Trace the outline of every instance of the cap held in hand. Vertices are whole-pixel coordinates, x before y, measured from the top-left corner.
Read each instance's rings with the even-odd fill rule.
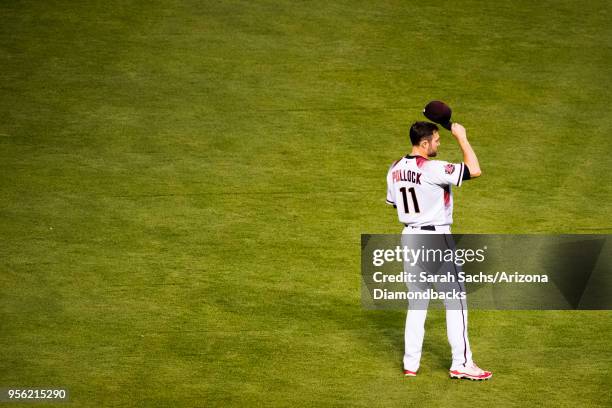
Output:
[[[430,101],[425,107],[423,111],[424,116],[431,121],[440,125],[446,129],[450,131],[452,123],[451,120],[452,110],[448,105],[441,101]]]

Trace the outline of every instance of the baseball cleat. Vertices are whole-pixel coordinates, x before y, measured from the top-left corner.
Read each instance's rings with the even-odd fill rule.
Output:
[[[449,371],[450,378],[455,379],[461,379],[463,378],[476,381],[487,380],[492,377],[492,372],[483,370],[478,367],[474,362],[472,365],[461,369]]]
[[[416,372],[408,370],[404,370],[404,376],[409,377],[414,377],[418,374]]]

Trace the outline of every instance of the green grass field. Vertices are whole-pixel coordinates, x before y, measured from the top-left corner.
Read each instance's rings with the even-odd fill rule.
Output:
[[[470,406],[611,406],[610,311],[471,311],[470,334],[476,362],[496,374],[490,383],[454,382],[448,379],[449,354],[443,312],[430,312],[420,376],[409,380],[401,375],[404,311],[365,311],[360,302],[360,233],[400,233],[396,215],[384,204],[388,164],[408,151],[408,127],[429,99],[443,99],[453,107],[456,120],[464,124],[483,167],[483,177],[456,190],[455,233],[610,233],[611,106],[612,19],[609,1],[385,1],[381,2],[213,1],[4,1],[0,2],[0,217],[0,387],[56,386],[70,389],[72,406]],[[460,151],[445,131],[440,157],[460,161]]]

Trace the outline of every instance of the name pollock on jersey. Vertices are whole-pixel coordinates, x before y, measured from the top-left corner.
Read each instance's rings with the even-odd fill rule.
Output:
[[[392,177],[394,182],[404,181],[409,182],[420,185],[421,183],[420,179],[422,175],[421,173],[410,170],[400,169],[392,172]]]

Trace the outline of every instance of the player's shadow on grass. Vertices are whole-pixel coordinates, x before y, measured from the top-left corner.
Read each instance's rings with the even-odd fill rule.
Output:
[[[364,311],[364,315],[369,321],[375,332],[368,335],[367,341],[380,351],[380,342],[391,348],[389,355],[390,359],[395,359],[398,363],[398,371],[401,367],[404,351],[404,334],[406,311]],[[451,364],[451,350],[447,339],[445,313],[444,309],[429,310],[425,326],[425,336],[423,346],[423,353],[421,361],[421,370],[448,370]]]

